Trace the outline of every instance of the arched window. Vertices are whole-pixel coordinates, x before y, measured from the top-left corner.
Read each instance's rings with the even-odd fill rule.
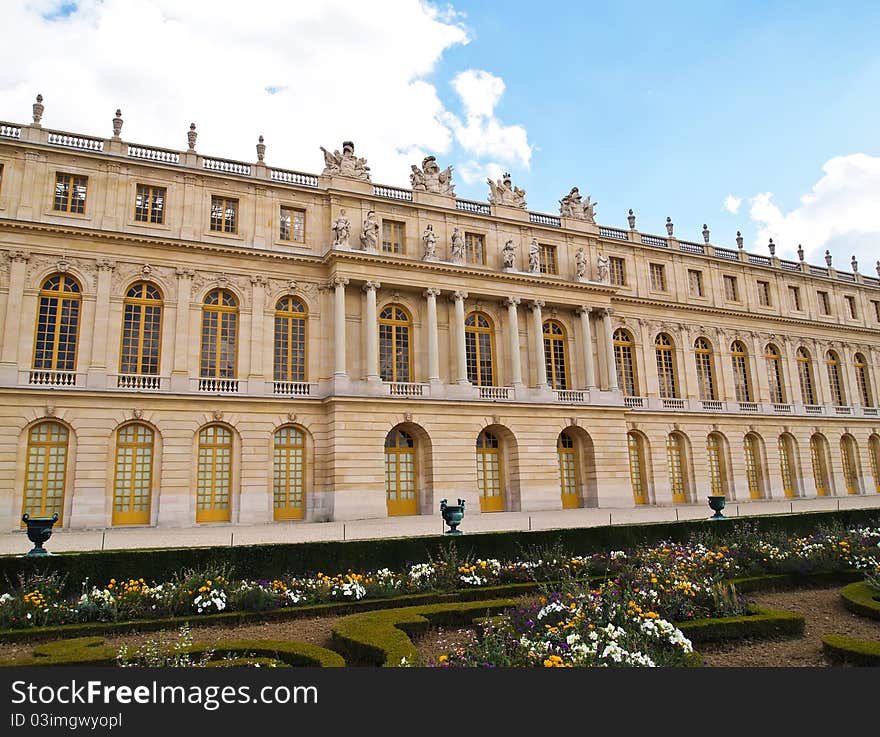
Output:
[[[785,388],[783,378],[780,353],[777,347],[772,344],[768,344],[765,348],[765,358],[768,372],[770,401],[775,404],[784,404],[786,400]]]
[[[627,330],[619,329],[613,333],[614,353],[617,373],[618,385],[622,391],[624,396],[638,396],[639,392],[634,353],[634,342],[631,334]]]
[[[196,522],[230,522],[230,504],[232,484],[232,460],[233,440],[231,431],[222,425],[208,425],[199,432],[197,478],[197,503]]]
[[[872,434],[869,439],[868,446],[869,458],[876,492],[880,492],[880,438],[877,434]]]
[[[656,336],[655,343],[655,353],[659,386],[659,396],[664,399],[678,398],[678,387],[676,378],[674,344],[669,336],[661,333]]]
[[[709,473],[709,486],[712,495],[721,496],[726,494],[727,480],[726,465],[723,452],[723,442],[721,436],[717,433],[710,433],[707,437],[707,453]]]
[[[388,305],[382,309],[379,318],[379,350],[380,376],[383,382],[411,382],[411,322],[409,314],[401,307],[397,305]]]
[[[580,471],[577,456],[576,444],[572,436],[566,431],[562,431],[557,440],[557,451],[559,460],[561,487],[562,505],[564,509],[580,507],[579,489],[580,485]]]
[[[828,351],[826,355],[826,365],[832,400],[836,406],[842,406],[846,405],[846,399],[841,378],[839,357],[835,351]]]
[[[60,528],[63,514],[69,434],[67,428],[57,422],[48,421],[33,425],[28,434],[27,454],[22,512],[34,517],[52,516],[56,512],[59,516],[58,524]]]
[[[736,398],[738,402],[753,402],[752,395],[748,362],[748,357],[745,345],[740,341],[734,341],[731,345],[731,358],[734,377]]]
[[[159,374],[161,339],[162,311],[162,294],[154,284],[146,282],[138,282],[130,287],[124,300],[123,311],[122,341],[120,355],[120,374],[155,375]]]
[[[760,462],[760,448],[758,438],[753,434],[749,433],[744,436],[744,445],[745,467],[750,499],[759,499],[763,497],[762,488],[762,466]]]
[[[304,475],[305,435],[300,429],[290,426],[284,426],[275,431],[273,449],[273,512],[275,520],[298,520],[304,518]]]
[[[566,340],[565,330],[558,321],[549,320],[543,323],[543,337],[546,371],[548,383],[552,389],[563,390],[568,387]]]
[[[479,434],[476,443],[477,478],[481,512],[503,511],[504,507],[503,494],[503,479],[500,444],[497,436],[488,431],[484,431]]]
[[[805,405],[815,405],[816,401],[812,369],[810,356],[808,351],[802,347],[797,350],[796,359],[802,400]]]
[[[490,319],[482,313],[475,312],[468,315],[465,321],[465,340],[467,373],[468,379],[474,386],[495,386],[494,363],[494,331]]]
[[[640,435],[634,432],[629,432],[627,435],[630,471],[631,481],[635,504],[640,505],[648,503],[647,483],[647,477],[645,467],[645,457],[643,441]]]
[[[113,525],[148,525],[150,520],[154,447],[154,433],[151,428],[143,424],[134,423],[120,428],[117,433],[114,493],[112,520]]]
[[[669,472],[669,479],[674,503],[687,503],[688,495],[684,441],[678,433],[670,433],[667,438],[667,457]]]
[[[853,360],[859,399],[863,407],[873,407],[871,387],[867,370],[867,364],[864,357],[861,353],[856,353]]]
[[[704,338],[697,338],[694,345],[698,384],[699,388],[699,398],[703,401],[711,401],[716,400],[716,395],[712,361],[712,349],[710,343]]]
[[[814,434],[810,440],[811,462],[814,480],[817,496],[829,496],[828,471],[826,444],[824,438],[818,434]]]
[[[843,435],[841,439],[841,451],[844,476],[846,485],[847,493],[852,495],[861,493],[860,472],[857,450],[854,439],[849,435]]]
[[[216,289],[206,294],[202,314],[200,364],[200,376],[207,378],[235,378],[236,372],[238,305],[233,293],[223,289]]]
[[[418,514],[417,483],[417,471],[415,442],[411,434],[402,430],[394,429],[385,438],[385,469],[387,510],[388,516],[413,515]]]
[[[275,382],[307,382],[306,374],[307,358],[307,310],[305,304],[299,298],[292,296],[284,296],[276,303],[274,319],[274,365],[273,374]]]
[[[67,372],[74,372],[76,367],[78,329],[82,297],[80,284],[67,274],[58,274],[49,278],[44,282],[40,292],[33,362],[33,368],[37,370]],[[53,381],[44,383],[59,383]]]
[[[795,453],[792,438],[788,435],[780,435],[778,441],[778,446],[780,465],[780,470],[785,497],[793,497],[797,496],[797,483],[794,461]]]

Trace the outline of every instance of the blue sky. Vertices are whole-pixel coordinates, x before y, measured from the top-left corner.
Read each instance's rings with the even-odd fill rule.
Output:
[[[801,241],[813,263],[830,247],[840,269],[857,253],[862,273],[871,273],[880,252],[880,98],[879,3],[716,2],[599,4],[462,1],[447,4],[384,0],[367,3],[324,0],[309,3],[147,0],[36,0],[12,4],[5,14],[14,33],[0,51],[0,120],[27,121],[35,92],[45,95],[46,127],[106,135],[114,109],[123,108],[126,140],[183,149],[189,121],[198,121],[200,153],[252,161],[256,136],[265,133],[271,165],[319,172],[323,161],[318,147],[337,148],[347,137],[370,162],[375,182],[407,186],[410,165],[433,153],[442,167],[454,165],[457,195],[482,201],[488,196],[487,176],[510,171],[533,211],[558,212],[558,199],[576,185],[596,202],[600,223],[625,228],[627,209],[633,208],[641,231],[663,234],[666,215],[672,216],[679,238],[699,241],[703,222],[709,224],[714,244],[732,246],[739,228],[749,249],[766,253],[767,237],[774,237],[782,256],[791,256]]]

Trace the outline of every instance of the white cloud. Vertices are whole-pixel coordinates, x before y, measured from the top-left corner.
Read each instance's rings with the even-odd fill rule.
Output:
[[[518,125],[505,125],[494,116],[495,109],[506,87],[502,79],[486,71],[473,69],[458,73],[452,83],[462,102],[465,115],[464,122],[449,112],[443,118],[454,131],[456,139],[465,151],[477,156],[487,156],[509,163],[529,167],[532,151],[525,128]]]
[[[793,258],[799,243],[803,245],[807,260],[821,264],[825,249],[830,250],[835,268],[849,270],[851,257],[855,255],[862,273],[872,273],[880,251],[880,207],[876,206],[880,198],[880,158],[859,153],[831,158],[822,167],[824,174],[812,188],[811,192],[802,196],[798,207],[785,214],[774,201],[772,192],[761,193],[750,199],[750,217],[760,225],[755,245],[764,246],[771,237],[779,246],[778,254]]]
[[[723,205],[724,210],[733,214],[737,214],[742,203],[742,198],[733,196],[734,195],[728,195],[725,199]]]
[[[39,0],[4,5],[4,25],[10,32],[0,48],[0,119],[27,122],[36,92],[44,94],[44,127],[105,136],[111,135],[111,119],[118,106],[124,113],[124,140],[184,150],[189,122],[197,123],[198,151],[205,154],[253,162],[258,135],[265,135],[269,165],[315,172],[323,168],[322,145],[333,151],[346,139],[354,140],[357,154],[367,158],[376,182],[408,185],[410,166],[427,153],[453,155],[454,132],[436,88],[425,80],[448,49],[470,42],[456,11],[415,0],[293,2],[220,0],[80,0],[72,12],[61,14],[62,0]],[[505,141],[522,153],[526,137],[523,128],[503,126],[465,89],[474,120],[483,121],[493,141]],[[473,157],[481,158],[493,149],[463,143]]]
[[[504,171],[501,165],[495,162],[482,163],[472,160],[470,160],[459,165],[456,170],[456,174],[460,177],[465,184],[472,184],[476,182],[485,182],[488,177],[496,181],[502,177]]]

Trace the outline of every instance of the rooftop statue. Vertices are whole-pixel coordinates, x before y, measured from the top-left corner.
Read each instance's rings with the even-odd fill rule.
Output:
[[[502,179],[495,182],[488,178],[487,181],[490,187],[489,202],[498,205],[503,205],[522,208],[526,208],[525,196],[526,192],[518,187],[513,187],[510,173],[505,173]]]
[[[591,197],[587,196],[586,201],[582,201],[582,198],[577,187],[573,187],[568,195],[559,200],[560,204],[560,216],[586,221],[591,223],[595,223],[595,206],[599,203],[591,202]]]
[[[414,164],[410,166],[412,170],[410,177],[413,191],[424,191],[453,196],[455,195],[452,180],[452,166],[447,166],[445,170],[440,169],[434,156],[428,156],[423,159],[421,168]]]
[[[322,175],[337,176],[343,176],[370,181],[370,168],[366,163],[366,159],[354,156],[354,143],[346,140],[343,144],[342,154],[337,150],[330,152],[322,146],[320,147],[324,155],[325,165]]]

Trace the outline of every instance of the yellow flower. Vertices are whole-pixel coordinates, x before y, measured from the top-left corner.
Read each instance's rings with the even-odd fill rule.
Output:
[[[440,655],[438,659],[439,664],[440,663],[445,663],[449,661],[449,659],[448,655]]]

